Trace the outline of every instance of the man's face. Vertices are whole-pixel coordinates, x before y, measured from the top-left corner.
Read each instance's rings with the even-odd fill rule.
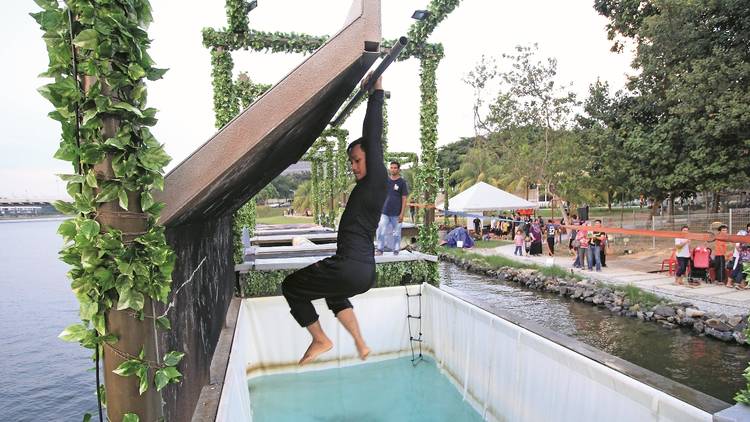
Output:
[[[396,164],[390,164],[389,168],[391,176],[395,176],[394,177],[399,175],[400,169],[398,165]]]
[[[601,226],[601,222],[599,221],[595,221],[594,225],[595,227],[599,227]]]
[[[366,156],[360,145],[355,145],[350,152],[349,159],[352,171],[354,174],[357,181],[363,179],[366,175],[367,171],[365,158]]]
[[[683,232],[688,232],[689,230],[689,228],[685,227],[684,227],[680,230]]]
[[[725,234],[729,233],[728,232],[728,228],[724,227],[722,229],[721,227],[720,233]]]

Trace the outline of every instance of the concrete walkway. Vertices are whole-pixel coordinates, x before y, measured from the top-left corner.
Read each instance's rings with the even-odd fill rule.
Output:
[[[476,253],[499,255],[520,262],[542,266],[558,265],[584,277],[612,284],[625,285],[631,284],[649,292],[674,300],[692,302],[700,308],[704,310],[728,314],[746,314],[750,308],[750,290],[744,290],[740,291],[719,285],[702,283],[696,287],[678,286],[674,284],[674,277],[661,273],[655,273],[641,272],[618,267],[617,260],[608,261],[608,266],[600,272],[576,269],[572,268],[573,258],[567,254],[554,257],[545,255],[537,257],[525,256],[521,257],[513,255],[514,245],[502,245],[493,249],[474,249]]]

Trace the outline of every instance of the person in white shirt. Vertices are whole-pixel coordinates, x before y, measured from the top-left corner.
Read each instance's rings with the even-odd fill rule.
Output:
[[[690,240],[682,238],[675,238],[675,245],[677,264],[677,268],[675,282],[676,285],[683,285],[683,277],[686,273],[690,262]],[[683,232],[688,232],[689,230],[688,226],[683,226],[681,230]]]

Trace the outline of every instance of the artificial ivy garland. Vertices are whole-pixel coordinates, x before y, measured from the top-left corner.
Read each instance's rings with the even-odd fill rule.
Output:
[[[163,169],[170,159],[148,128],[156,123],[156,109],[146,106],[147,92],[145,80],[159,80],[167,70],[156,68],[147,52],[150,42],[144,29],[152,19],[148,0],[125,1],[80,0],[68,3],[70,9],[61,7],[56,0],[34,0],[44,10],[31,14],[43,31],[49,58],[49,68],[42,76],[55,79],[38,90],[55,108],[48,116],[62,124],[62,139],[55,157],[73,163],[73,173],[61,176],[73,201],[58,201],[54,204],[59,211],[72,217],[61,224],[58,231],[66,243],[60,253],[61,259],[71,267],[68,273],[72,288],[79,302],[81,322],[68,327],[60,334],[61,338],[94,350],[98,362],[101,346],[126,359],[114,372],[120,376],[138,376],[141,394],[153,386],[159,391],[169,383],[179,382],[181,375],[176,367],[184,353],[173,351],[165,353],[159,362],[148,361],[142,351],[137,357],[118,350],[118,338],[108,331],[105,315],[111,310],[128,310],[132,317],[140,320],[151,319],[163,329],[171,328],[167,313],[156,315],[144,306],[148,299],[167,304],[175,258],[165,239],[163,228],[156,222],[163,205],[154,201],[150,191],[163,188]],[[116,216],[127,214],[142,222],[142,230],[130,233],[115,229]],[[139,421],[139,415],[125,412],[122,420]],[[97,385],[97,392],[103,392],[103,386]]]

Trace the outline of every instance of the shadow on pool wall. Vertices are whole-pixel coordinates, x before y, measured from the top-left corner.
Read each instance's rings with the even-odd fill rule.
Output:
[[[409,286],[413,293],[422,288],[424,346],[443,373],[453,382],[459,393],[486,420],[507,420],[712,421],[712,414],[728,407],[725,403],[572,339],[509,315],[496,316],[427,284],[420,286]],[[248,389],[248,368],[252,377],[280,373],[296,373],[360,364],[352,340],[321,301],[315,302],[323,326],[336,345],[315,364],[300,368],[295,364],[308,345],[309,337],[289,316],[287,304],[282,297],[243,299],[239,307],[233,343],[216,416],[217,421],[251,420],[251,399]],[[372,290],[352,300],[371,349],[380,351],[372,360],[411,355],[407,323],[406,289],[402,286]]]

